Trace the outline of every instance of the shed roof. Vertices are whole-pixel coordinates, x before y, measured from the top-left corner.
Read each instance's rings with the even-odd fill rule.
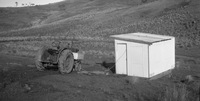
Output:
[[[160,35],[159,35],[147,33],[136,32],[138,33],[121,34],[119,35],[111,35],[110,37],[121,40],[130,41],[139,43],[150,44],[163,41],[169,40],[175,37],[170,36]]]

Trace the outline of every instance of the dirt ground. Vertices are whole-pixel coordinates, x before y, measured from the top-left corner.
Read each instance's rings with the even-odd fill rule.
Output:
[[[37,71],[34,65],[34,58],[30,57],[25,57],[6,55],[1,54],[0,57],[0,101],[161,101],[165,95],[166,87],[172,87],[177,84],[178,85],[186,85],[190,92],[193,92],[189,96],[193,97],[193,99],[198,99],[198,84],[200,79],[195,80],[191,83],[184,81],[186,75],[198,75],[200,70],[197,63],[189,63],[190,67],[187,65],[182,66],[187,68],[173,70],[171,74],[167,75],[166,76],[155,80],[151,80],[142,78],[132,77],[121,75],[117,75],[109,71],[109,75],[99,74],[82,74],[75,72],[68,74],[60,75],[56,69],[43,71],[44,72]],[[82,69],[89,71],[95,71],[93,70],[103,71],[106,69],[105,66],[106,63],[103,65],[99,63],[88,63],[83,64]],[[182,60],[179,57],[178,60]]]

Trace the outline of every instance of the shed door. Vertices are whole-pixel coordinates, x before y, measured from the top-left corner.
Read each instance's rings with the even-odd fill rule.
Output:
[[[118,43],[117,46],[117,54],[116,58],[117,56],[116,61],[116,65],[117,69],[116,67],[116,73],[121,74],[127,74],[127,44],[125,43]]]
[[[147,64],[143,61],[147,60],[144,58],[146,58],[145,54],[146,55],[144,51],[145,49],[146,48],[142,45],[133,45],[129,47],[127,48],[129,48],[128,51],[128,75],[132,76],[136,76],[145,77],[146,74],[145,73],[146,69],[145,71],[145,64]]]

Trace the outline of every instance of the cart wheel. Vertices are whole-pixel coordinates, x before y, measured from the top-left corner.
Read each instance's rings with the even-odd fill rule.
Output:
[[[42,62],[41,63],[41,58],[43,54],[45,49],[43,48],[41,48],[36,55],[35,60],[35,65],[37,69],[37,70],[42,71],[46,70],[45,69],[45,68]]]
[[[59,70],[61,74],[68,73],[70,73],[72,71],[74,63],[74,57],[71,51],[69,50],[64,50],[60,55],[58,64]]]

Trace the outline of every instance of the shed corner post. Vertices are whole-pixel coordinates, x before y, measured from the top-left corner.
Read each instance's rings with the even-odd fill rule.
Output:
[[[148,45],[148,78],[150,78],[150,51],[149,53],[150,49],[150,45]]]

